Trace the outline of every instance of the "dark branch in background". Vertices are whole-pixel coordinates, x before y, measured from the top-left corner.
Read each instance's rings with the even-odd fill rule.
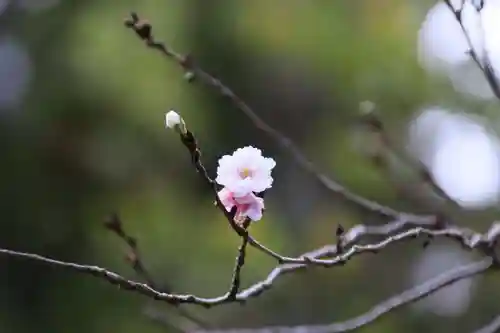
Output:
[[[465,5],[465,1],[462,1],[460,8],[455,8],[451,2],[451,0],[443,0],[444,2],[452,12],[460,26],[460,27],[465,38],[469,49],[468,52],[471,58],[483,73],[495,96],[500,100],[500,86],[492,65],[485,45],[483,43],[482,56],[481,58],[474,47],[473,42],[463,22],[463,10]],[[479,16],[484,6],[484,1],[478,1],[478,5],[474,6]],[[481,27],[483,27],[481,18],[479,17]],[[484,38],[484,28],[482,32]]]
[[[129,235],[124,228],[122,220],[117,213],[113,213],[105,220],[104,224],[107,229],[119,237],[128,247],[128,251],[126,257],[131,266],[136,273],[138,277],[143,279],[148,285],[157,290],[166,293],[172,293],[173,289],[164,282],[160,285],[156,283],[152,276],[146,268],[139,250],[137,239]],[[184,308],[177,306],[173,307],[183,319],[188,322],[182,326],[188,326],[197,329],[208,329],[212,327],[209,324],[200,318],[192,314]]]
[[[348,321],[324,325],[308,325],[285,327],[287,326],[274,326],[251,329],[231,329],[202,331],[204,330],[189,332],[192,333],[275,333],[336,333],[353,331],[366,325],[378,319],[385,314],[404,305],[410,304],[427,296],[436,291],[456,282],[485,272],[493,266],[493,262],[491,258],[486,258],[468,265],[464,265],[448,271],[422,284],[391,297],[375,306],[367,312]],[[480,332],[480,333],[493,332],[493,331]]]
[[[398,150],[389,136],[382,120],[375,109],[375,105],[365,106],[360,119],[361,124],[373,133],[377,135],[381,145],[381,149],[377,149],[371,158],[374,165],[387,171],[388,165],[387,157],[385,153],[391,153],[399,160],[416,171],[421,183],[430,187],[434,193],[435,193],[455,208],[461,209],[461,206],[444,191],[436,182],[431,173],[425,165],[419,161],[412,160],[405,154]]]
[[[146,268],[141,257],[136,239],[128,234],[125,230],[122,222],[117,213],[113,213],[105,220],[104,224],[107,229],[112,232],[125,242],[128,247],[128,251],[126,257],[127,260],[136,273],[138,277],[142,278],[146,283],[157,290],[161,290],[165,292],[171,292],[173,289],[163,283],[162,287],[158,286]]]
[[[165,44],[156,40],[152,33],[152,26],[147,22],[139,19],[137,13],[132,13],[125,23],[126,27],[131,28],[141,40],[143,40],[149,48],[159,51],[165,57],[173,60],[183,68],[190,79],[197,79],[215,90],[221,95],[228,98],[233,104],[237,108],[243,112],[253,123],[258,129],[264,132],[272,138],[283,148],[290,153],[299,166],[310,173],[315,176],[320,183],[329,190],[341,196],[347,200],[368,211],[387,217],[394,219],[405,217],[419,222],[432,220],[433,216],[422,216],[398,211],[390,207],[382,205],[376,202],[355,194],[340,184],[319,171],[305,156],[290,139],[269,125],[254,112],[251,107],[247,104],[229,88],[223,84],[220,80],[214,77],[196,65],[191,56],[184,56],[176,52]]]

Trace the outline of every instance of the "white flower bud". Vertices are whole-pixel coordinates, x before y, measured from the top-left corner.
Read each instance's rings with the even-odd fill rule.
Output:
[[[187,130],[186,131],[186,126],[183,119],[182,118],[178,113],[173,110],[171,110],[165,114],[165,125],[167,128],[171,128],[177,131],[181,134],[185,134]]]
[[[165,123],[166,127],[171,128],[173,128],[181,123],[182,119],[178,113],[173,110],[171,110],[165,114]]]

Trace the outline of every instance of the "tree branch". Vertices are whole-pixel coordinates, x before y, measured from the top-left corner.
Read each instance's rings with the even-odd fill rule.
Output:
[[[238,292],[240,288],[241,282],[241,271],[245,263],[246,252],[246,248],[248,243],[248,234],[242,237],[242,242],[240,246],[238,251],[238,255],[236,259],[235,267],[231,284],[229,291],[229,299],[235,299]]]
[[[162,301],[175,305],[184,303],[197,304],[208,308],[209,307],[234,301],[229,292],[222,296],[211,298],[198,297],[190,294],[172,294],[159,291],[148,285],[137,281],[128,279],[119,274],[98,266],[79,264],[71,262],[67,262],[54,259],[32,253],[16,251],[7,249],[0,249],[0,254],[7,255],[12,257],[28,259],[47,264],[54,267],[65,268],[72,271],[100,278],[124,290],[136,292],[155,300]]]
[[[339,252],[337,246],[327,246],[293,259],[290,264],[277,266],[265,280],[261,281],[246,289],[235,294],[234,290],[238,290],[239,282],[239,275],[244,262],[242,259],[245,253],[245,242],[243,241],[239,251],[230,291],[221,296],[210,298],[201,297],[190,294],[173,294],[159,291],[147,284],[128,279],[114,272],[98,266],[86,265],[52,259],[37,254],[15,251],[7,249],[0,249],[0,254],[8,255],[13,257],[30,259],[57,267],[64,268],[80,273],[94,276],[102,279],[125,290],[136,292],[153,299],[173,304],[189,303],[209,307],[234,302],[243,302],[262,293],[270,288],[275,280],[280,276],[306,267],[312,264],[327,267],[343,265],[351,258],[359,254],[367,252],[372,253],[383,249],[392,244],[423,235],[429,235],[433,237],[446,237],[454,239],[464,246],[471,249],[479,249],[489,254],[500,232],[500,223],[496,223],[483,235],[473,232],[467,229],[455,228],[450,228],[438,230],[431,230],[418,227],[388,237],[378,243],[363,245],[354,244],[348,250]],[[383,229],[373,229],[358,226],[345,233],[351,237],[346,239],[344,243],[348,244],[371,232],[375,234]],[[391,224],[385,230],[389,232],[402,225],[400,221]],[[332,259],[320,259],[332,255],[336,256]]]
[[[462,208],[457,202],[446,193],[436,181],[430,171],[421,161],[412,159],[406,154],[400,151],[393,142],[390,137],[381,118],[377,113],[375,109],[375,104],[367,101],[368,105],[361,105],[362,112],[361,121],[362,125],[365,125],[372,133],[376,134],[381,145],[380,149],[377,149],[371,157],[373,164],[384,171],[388,173],[388,159],[386,155],[387,153],[391,153],[400,161],[415,171],[421,183],[426,185],[436,194],[443,199],[453,207],[458,209]]]
[[[286,264],[278,266],[272,270],[268,276],[263,280],[242,291],[239,295],[242,299],[247,299],[250,297],[256,297],[265,291],[270,289],[278,278],[289,273],[307,268],[310,263],[322,263],[323,266],[330,267],[344,264],[351,258],[358,254],[367,252],[372,253],[379,251],[391,244],[414,238],[420,235],[427,235],[433,237],[447,237],[456,240],[463,246],[469,249],[479,249],[484,253],[490,255],[495,241],[500,235],[500,224],[494,223],[488,231],[484,234],[478,234],[468,229],[452,228],[437,230],[431,230],[418,227],[405,231],[401,231],[409,224],[401,221],[395,221],[385,225],[376,227],[362,225],[358,225],[350,229],[341,240],[341,248],[337,245],[328,245],[304,254],[298,258],[307,258],[304,263]],[[359,245],[355,244],[363,238],[367,236],[377,236],[382,235],[388,236],[379,243],[364,245]],[[330,260],[320,259],[326,257],[335,257]],[[347,246],[351,246],[348,251],[344,251]],[[399,232],[393,236],[389,235],[395,232]]]
[[[373,322],[382,316],[402,306],[407,305],[423,298],[438,290],[454,283],[460,280],[472,277],[485,272],[494,266],[492,258],[486,258],[471,264],[460,266],[444,273],[422,284],[407,290],[400,294],[391,297],[375,306],[365,313],[361,315],[344,322],[334,323],[326,325],[307,325],[286,327],[286,326],[265,327],[261,328],[211,330],[207,331],[192,331],[189,333],[292,333],[338,333],[352,331]],[[492,331],[479,332],[482,333],[494,332]]]
[[[171,292],[172,288],[164,284],[161,289],[157,284],[148,270],[147,270],[140,254],[138,244],[136,239],[128,234],[123,226],[123,222],[117,213],[112,213],[106,220],[104,224],[107,229],[119,237],[128,247],[128,251],[126,257],[127,260],[139,278],[141,278],[150,286],[156,289],[166,292]]]

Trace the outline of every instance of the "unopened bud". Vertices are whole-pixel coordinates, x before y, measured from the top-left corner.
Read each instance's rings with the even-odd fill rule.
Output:
[[[176,130],[180,132],[181,134],[185,134],[187,132],[186,127],[184,121],[180,115],[176,112],[173,109],[165,114],[165,124],[167,128],[171,128]]]

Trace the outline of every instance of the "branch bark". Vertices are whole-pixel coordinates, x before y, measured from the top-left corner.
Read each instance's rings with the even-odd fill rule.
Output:
[[[324,325],[281,326],[241,329],[233,329],[213,330],[203,331],[205,330],[192,331],[189,333],[339,333],[352,331],[371,323],[378,319],[382,316],[405,305],[410,304],[427,296],[440,289],[459,281],[485,272],[494,266],[492,258],[484,258],[484,259],[468,265],[463,265],[442,274],[424,283],[393,296],[375,306],[365,313],[361,315],[346,321]],[[490,330],[475,333],[484,333],[495,332]]]
[[[184,303],[201,305],[207,308],[218,305],[235,302],[244,302],[251,298],[259,295],[270,288],[278,277],[307,267],[313,264],[326,267],[342,266],[351,258],[362,253],[372,253],[384,249],[390,245],[417,237],[421,235],[429,235],[435,237],[446,237],[456,240],[462,245],[470,249],[479,249],[484,253],[490,255],[500,232],[500,223],[494,223],[486,234],[478,234],[467,229],[455,228],[450,228],[439,230],[430,230],[419,227],[411,229],[389,236],[377,243],[363,245],[353,244],[348,250],[336,245],[326,246],[293,259],[289,264],[283,264],[277,267],[263,280],[242,291],[235,293],[239,288],[239,275],[243,264],[242,259],[245,252],[245,243],[244,239],[239,251],[231,285],[229,291],[223,295],[211,298],[200,297],[190,294],[175,294],[163,292],[155,289],[150,285],[126,278],[119,274],[98,266],[80,264],[53,259],[36,254],[5,249],[0,249],[0,254],[7,255],[12,257],[29,259],[53,266],[96,277],[104,280],[124,290],[136,292],[155,300],[162,301],[175,305]],[[371,229],[367,227],[357,226],[347,232],[346,244],[351,244],[364,236],[372,234],[379,234],[383,229]],[[385,227],[385,231],[390,232],[405,225],[398,221],[392,223]],[[331,259],[321,259],[326,257],[334,257]]]

